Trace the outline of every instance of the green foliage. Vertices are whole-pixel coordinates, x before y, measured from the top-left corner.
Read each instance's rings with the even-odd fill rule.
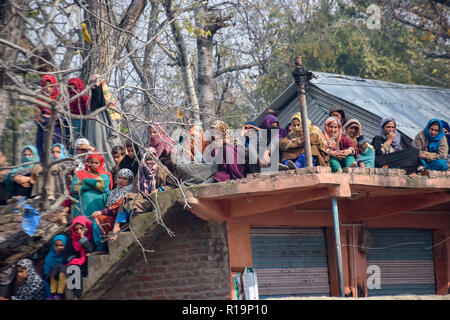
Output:
[[[266,103],[273,101],[293,80],[291,73],[293,69],[293,62],[296,56],[302,56],[304,65],[308,70],[349,75],[372,79],[403,83],[448,87],[450,83],[450,67],[446,60],[424,58],[423,51],[426,45],[424,41],[424,33],[418,30],[414,30],[396,21],[384,20],[381,29],[367,29],[365,15],[357,7],[343,4],[338,8],[328,8],[326,2],[322,2],[320,7],[314,11],[309,23],[303,24],[291,24],[286,27],[287,18],[279,11],[275,12],[273,8],[269,15],[274,19],[273,24],[279,27],[272,40],[275,45],[271,53],[272,63],[266,67],[267,73],[260,78],[256,91],[258,96],[263,97]],[[431,36],[426,33],[428,42]]]

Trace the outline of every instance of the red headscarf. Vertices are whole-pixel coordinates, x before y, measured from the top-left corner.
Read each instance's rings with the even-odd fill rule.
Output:
[[[50,96],[50,98],[55,101],[59,93],[59,91],[56,78],[54,76],[47,74],[41,78],[41,87],[43,88],[47,87],[48,84],[45,82],[49,81],[53,86],[53,91]],[[41,110],[46,114],[51,114],[51,110],[47,108],[40,106]]]
[[[112,190],[113,185],[113,181],[111,173],[105,170],[104,167],[104,159],[102,155],[98,154],[90,154],[87,156],[85,168],[86,169],[78,171],[76,174],[79,179],[82,180],[85,178],[96,178],[98,177],[90,173],[89,172],[89,167],[88,163],[90,159],[94,158],[100,161],[100,164],[98,170],[99,175],[106,174],[109,176],[110,180],[110,190]],[[93,152],[95,153],[98,151],[94,150]]]
[[[167,153],[167,155],[169,155],[172,149],[175,144],[172,139],[165,134],[159,125],[153,123],[152,127],[156,132],[156,134],[151,135],[150,142],[150,146],[155,148],[156,150],[156,155],[159,159],[165,150]]]
[[[89,240],[93,240],[92,225],[92,221],[84,216],[78,216],[72,221],[71,226],[71,234],[72,244],[74,249],[81,254],[81,258],[76,258],[71,260],[67,265],[83,265],[86,261],[86,254],[84,249],[79,242],[81,238],[80,235],[75,232],[74,228],[76,224],[80,224],[87,228],[87,232],[84,236]]]
[[[88,95],[85,94],[70,102],[70,110],[72,114],[81,114],[85,115],[86,114],[87,104],[89,99]],[[85,90],[85,85],[81,79],[79,78],[71,78],[68,82],[68,89],[69,97],[71,98],[78,94],[84,90]],[[76,87],[75,92],[70,86],[70,85],[74,85]]]

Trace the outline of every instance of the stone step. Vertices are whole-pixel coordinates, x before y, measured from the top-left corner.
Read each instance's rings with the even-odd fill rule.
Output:
[[[108,246],[109,250],[108,254],[100,255],[90,255],[88,258],[88,276],[83,279],[83,292],[87,291],[91,288],[119,261],[127,254],[130,248],[135,242],[135,236],[138,238],[142,237],[145,233],[155,222],[155,216],[153,212],[140,214],[133,217],[131,223],[131,227],[134,233],[134,234],[130,231],[124,231],[120,233],[115,241],[108,241]]]

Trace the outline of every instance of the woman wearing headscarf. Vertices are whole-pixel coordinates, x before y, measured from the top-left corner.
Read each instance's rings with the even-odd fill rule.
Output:
[[[91,90],[91,97],[88,109],[87,114],[95,112],[95,111],[108,105],[108,109],[96,114],[95,119],[90,120],[86,120],[86,125],[84,135],[91,144],[95,146],[95,149],[99,152],[105,152],[105,166],[109,169],[115,166],[111,153],[113,146],[120,145],[121,143],[117,133],[119,130],[120,112],[116,102],[111,93],[105,80],[101,78],[98,74],[94,74],[89,78],[89,83],[95,83]]]
[[[108,196],[112,187],[112,177],[110,173],[104,169],[104,160],[101,155],[91,154],[87,158],[85,169],[77,172],[74,177],[71,186],[71,193],[78,202],[73,205],[72,212],[72,216],[75,217],[82,215],[89,217],[96,211],[100,211],[105,208]]]
[[[282,156],[281,150],[279,149],[279,145],[272,145],[272,130],[278,130],[278,137],[279,141],[284,138],[288,134],[284,128],[280,128],[279,120],[275,115],[271,114],[267,114],[263,120],[263,129],[266,129],[266,147],[265,151],[260,160],[263,167],[268,167],[271,163],[270,159],[272,154],[276,148],[280,160]]]
[[[212,156],[216,156],[216,152],[219,152],[218,148],[221,148],[222,157],[219,164],[218,169],[214,176],[214,179],[219,182],[244,178],[246,174],[245,169],[245,163],[240,164],[238,159],[245,160],[245,154],[241,154],[239,157],[239,153],[242,152],[238,147],[234,140],[232,141],[228,141],[227,136],[227,132],[229,128],[224,122],[220,120],[215,120],[211,126],[211,128],[218,130],[221,134],[221,138],[214,141],[216,144],[216,148],[212,152]]]
[[[362,135],[362,127],[360,122],[356,119],[349,119],[345,124],[343,127],[344,133],[351,139],[356,143],[357,143],[357,138]]]
[[[70,100],[72,100],[69,105],[70,109],[70,113],[76,115],[85,115],[88,107],[90,98],[86,93],[73,100],[73,96],[74,97],[79,94],[85,90],[85,85],[81,79],[76,77],[69,79],[68,84],[68,91]],[[73,132],[73,139],[76,140],[83,135],[83,131],[86,124],[85,120],[79,119],[71,119],[71,123]]]
[[[133,186],[134,175],[132,171],[126,168],[124,168],[119,170],[117,177],[117,185],[111,192],[108,197],[106,205],[104,209],[100,211],[97,211],[92,214],[92,217],[99,226],[103,233],[103,235],[108,235],[112,231],[114,226],[116,226],[116,220],[117,214],[125,196],[132,191],[134,184]]]
[[[77,216],[71,223],[71,237],[68,243],[66,254],[68,263],[67,266],[74,265],[80,266],[84,275],[87,270],[87,253],[91,253],[95,251],[102,252],[106,252],[107,248],[101,231],[98,225],[93,220],[83,216]]]
[[[17,268],[16,283],[19,284],[17,292],[11,296],[11,300],[43,300],[45,297],[44,282],[40,275],[36,271],[32,261],[28,259],[22,259],[17,262]]]
[[[291,124],[293,129],[289,135],[280,140],[280,149],[282,152],[281,163],[288,166],[290,169],[301,168],[306,168],[305,141],[303,134],[303,126],[301,120],[301,113],[294,113],[291,117]],[[325,140],[322,133],[318,127],[312,125],[310,120],[308,118],[308,130],[310,138],[312,160],[314,166],[327,166],[329,157],[325,151]]]
[[[64,293],[67,278],[66,277],[66,257],[64,251],[67,241],[67,237],[64,235],[56,235],[52,240],[51,246],[49,251],[45,258],[43,268],[43,277],[46,283],[46,287],[49,288],[49,295],[46,300],[58,300],[62,298]]]
[[[71,182],[71,175],[69,174],[72,166],[73,161],[67,161],[52,165],[50,170],[51,174],[48,183],[48,187],[47,194],[50,200],[55,200],[58,195],[64,194],[64,190],[67,189]],[[33,186],[32,196],[36,196],[42,192],[44,185],[43,167],[40,165],[33,167],[32,178],[35,182]],[[51,152],[50,159],[52,162],[64,160],[70,157],[63,144],[58,143],[51,146]],[[62,205],[64,207],[70,207],[70,200],[65,200]]]
[[[347,123],[348,119],[344,111],[341,107],[337,106],[334,106],[330,108],[329,113],[329,117],[335,117],[339,119],[341,123],[342,127],[343,126]]]
[[[400,133],[397,129],[395,118],[386,117],[381,120],[379,134],[373,138],[372,143],[376,153],[375,162],[375,167],[394,168],[404,169],[408,174],[416,172],[420,164],[418,154],[418,149],[414,148]]]
[[[156,156],[162,163],[162,164],[168,168],[170,172],[175,173],[175,165],[171,157],[172,150],[176,143],[165,133],[166,131],[164,127],[158,124],[151,124],[149,131],[150,136],[149,143],[149,147],[153,147],[156,151]]]
[[[38,152],[39,157],[43,160],[44,153],[43,155],[44,150],[43,149],[45,137],[45,133],[49,128],[49,122],[51,115],[51,109],[37,105],[35,107],[35,120],[37,124],[36,145]],[[41,85],[43,94],[54,100],[58,99],[59,91],[56,78],[53,76],[48,74],[41,77]],[[56,118],[52,140],[52,144],[61,143],[63,139],[62,134],[60,123],[58,118]]]
[[[330,166],[333,172],[341,172],[343,167],[351,167],[358,166],[356,159],[358,152],[357,146],[354,141],[345,135],[342,131],[342,125],[338,118],[334,117],[328,117],[324,123],[323,131],[326,144],[325,149],[330,158]]]
[[[182,147],[176,158],[176,175],[182,184],[189,186],[204,183],[209,183],[213,181],[218,165],[206,163],[203,157],[203,153],[207,145],[206,137],[202,128],[197,125],[193,125],[186,134],[180,137]],[[162,174],[159,171],[159,176]]]
[[[245,137],[244,148],[245,146],[245,163],[246,169],[245,167],[247,173],[261,173],[260,165],[264,166],[258,158],[259,141],[258,140],[258,133],[261,129],[257,125],[255,122],[246,122],[243,127],[240,135]],[[270,162],[270,157],[266,163],[269,164]]]
[[[429,170],[444,171],[448,170],[447,163],[447,156],[449,148],[441,120],[436,119],[431,119],[423,130],[416,135],[411,145],[419,150],[419,157],[422,164],[425,168]]]
[[[32,176],[32,172],[35,165],[29,162],[39,162],[40,160],[37,148],[30,145],[26,145],[22,151],[21,162],[23,165],[10,171],[6,178],[6,185],[10,193],[10,195],[15,196],[19,195],[20,196],[30,197],[32,194],[32,186],[35,181]]]

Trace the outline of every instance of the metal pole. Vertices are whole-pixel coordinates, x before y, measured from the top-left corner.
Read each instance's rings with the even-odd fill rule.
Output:
[[[297,91],[299,95],[299,100],[301,117],[303,134],[304,140],[304,145],[306,161],[306,167],[313,167],[312,159],[310,139],[308,127],[308,121],[306,101],[306,91],[304,81],[305,83],[305,71],[302,65],[302,58],[299,56],[295,58],[295,66],[296,68],[293,73],[294,78],[297,85]]]
[[[343,272],[342,255],[341,246],[340,233],[339,216],[337,202],[336,198],[331,198],[332,202],[333,218],[334,224],[334,228],[336,247],[337,259],[338,271],[338,275],[340,295],[341,297],[345,297],[344,287]]]

